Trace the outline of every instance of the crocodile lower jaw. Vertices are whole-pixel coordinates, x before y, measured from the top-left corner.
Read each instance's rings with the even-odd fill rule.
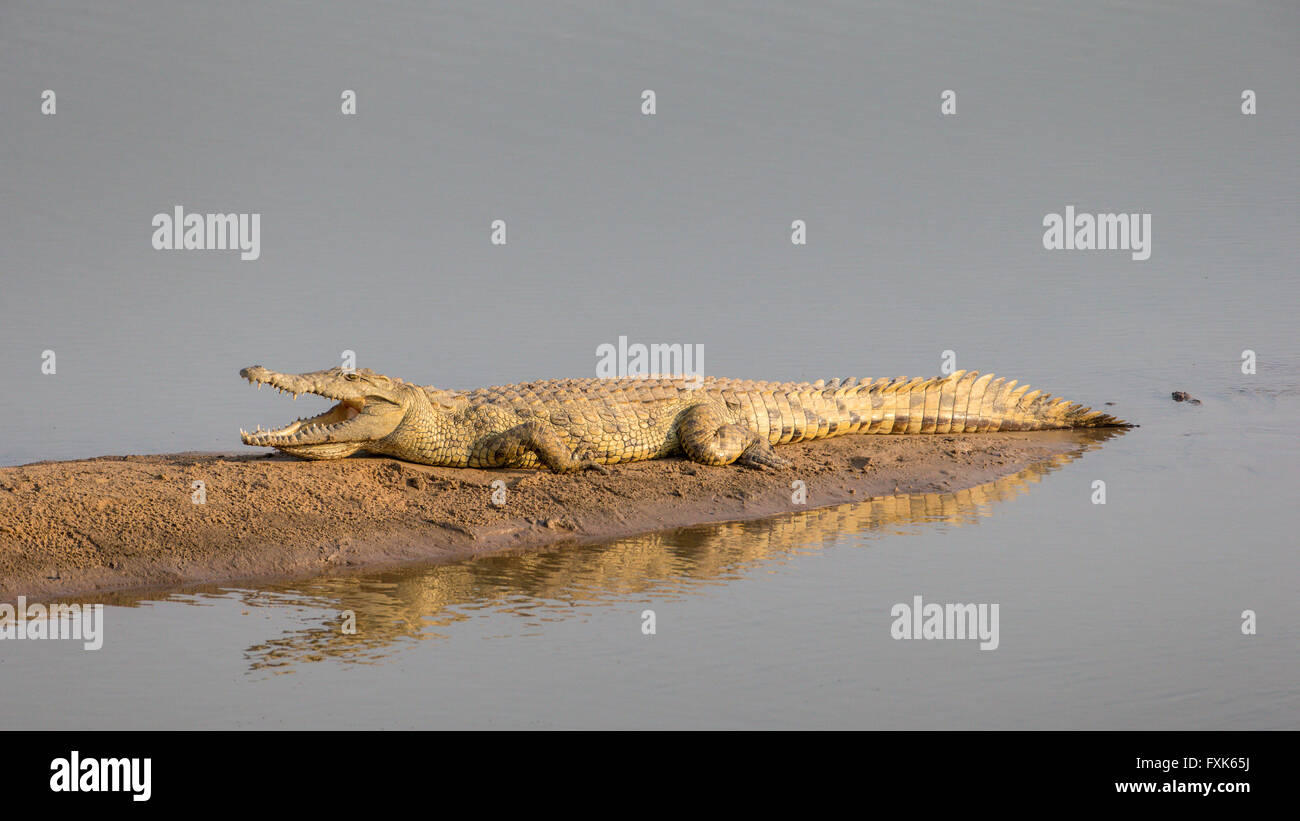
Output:
[[[316,416],[299,419],[281,428],[263,431],[260,426],[254,432],[240,431],[242,442],[248,445],[270,447],[295,444],[309,438],[318,439],[322,436],[344,433],[349,423],[359,415],[365,404],[365,399],[340,401],[325,412]]]

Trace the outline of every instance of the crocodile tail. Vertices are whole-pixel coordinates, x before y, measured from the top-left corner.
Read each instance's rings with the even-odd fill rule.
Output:
[[[1094,427],[1131,427],[1130,423],[1109,415],[1011,381],[972,371],[959,371],[944,377],[882,379],[829,389],[825,393],[847,417],[840,432],[876,433],[974,433]]]

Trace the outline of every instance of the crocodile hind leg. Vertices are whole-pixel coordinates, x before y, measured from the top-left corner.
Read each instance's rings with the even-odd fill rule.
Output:
[[[574,454],[562,440],[551,425],[543,422],[532,421],[486,438],[476,446],[468,465],[472,467],[515,467],[522,466],[525,455],[531,452],[544,466],[557,473],[566,473],[584,470],[593,470],[603,473],[610,472],[606,466],[590,458],[590,454]]]
[[[770,443],[751,429],[728,421],[721,411],[714,405],[703,403],[689,407],[677,420],[678,439],[685,455],[693,461],[708,465],[726,465],[734,463],[760,468],[788,466],[790,461],[776,454]]]

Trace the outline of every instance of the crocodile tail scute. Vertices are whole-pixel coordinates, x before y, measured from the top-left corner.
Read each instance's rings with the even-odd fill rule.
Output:
[[[923,433],[955,434],[1076,428],[1131,427],[1130,423],[1116,417],[1016,383],[973,371],[958,371],[950,375],[929,379],[900,377],[895,379],[865,380],[852,388],[849,397],[840,392],[841,398],[853,406],[856,432],[879,434]]]

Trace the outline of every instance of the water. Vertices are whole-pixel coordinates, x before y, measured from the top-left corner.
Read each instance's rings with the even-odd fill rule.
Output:
[[[0,646],[0,727],[709,726],[1295,728],[1300,689],[1295,552],[1300,360],[1293,317],[1300,295],[1295,262],[1300,12],[1288,4],[1239,10],[1214,4],[948,5],[602,4],[385,4],[360,17],[335,4],[143,3],[115,11],[84,2],[0,10],[1,197],[0,464],[122,453],[237,448],[236,430],[305,413],[235,377],[244,364],[300,371],[330,366],[353,349],[360,365],[447,388],[593,373],[596,346],[618,339],[704,344],[708,373],[771,379],[937,373],[942,350],[956,351],[958,367],[996,371],[1137,420],[1143,426],[1059,467],[1019,496],[985,503],[977,523],[861,517],[723,528],[392,574],[113,600],[105,649],[90,654],[58,641]],[[150,218],[179,203],[191,210],[261,212],[263,256],[152,250]],[[891,640],[889,609],[919,593],[929,601],[1000,603],[1001,646]],[[1152,213],[1153,256],[1042,250],[1042,217],[1065,209]],[[364,629],[349,641],[328,630],[350,608]],[[358,90],[358,116],[339,114],[341,89]],[[491,246],[488,224],[507,219],[509,245]],[[958,116],[939,116],[939,93],[957,91]],[[791,220],[808,221],[809,245],[789,244]],[[1238,112],[1243,88],[1259,94],[1259,115]],[[58,92],[58,115],[38,114],[44,88]],[[654,118],[638,113],[644,88],[659,94]],[[1240,634],[1244,609],[1259,614],[1258,635]],[[1199,408],[1169,402],[1174,388],[1202,398]],[[645,608],[658,614],[654,637],[639,631]],[[57,353],[57,374],[40,373],[45,349]],[[1090,503],[1096,479],[1107,482],[1107,504]],[[1257,373],[1242,374],[1242,351],[1257,353]]]

